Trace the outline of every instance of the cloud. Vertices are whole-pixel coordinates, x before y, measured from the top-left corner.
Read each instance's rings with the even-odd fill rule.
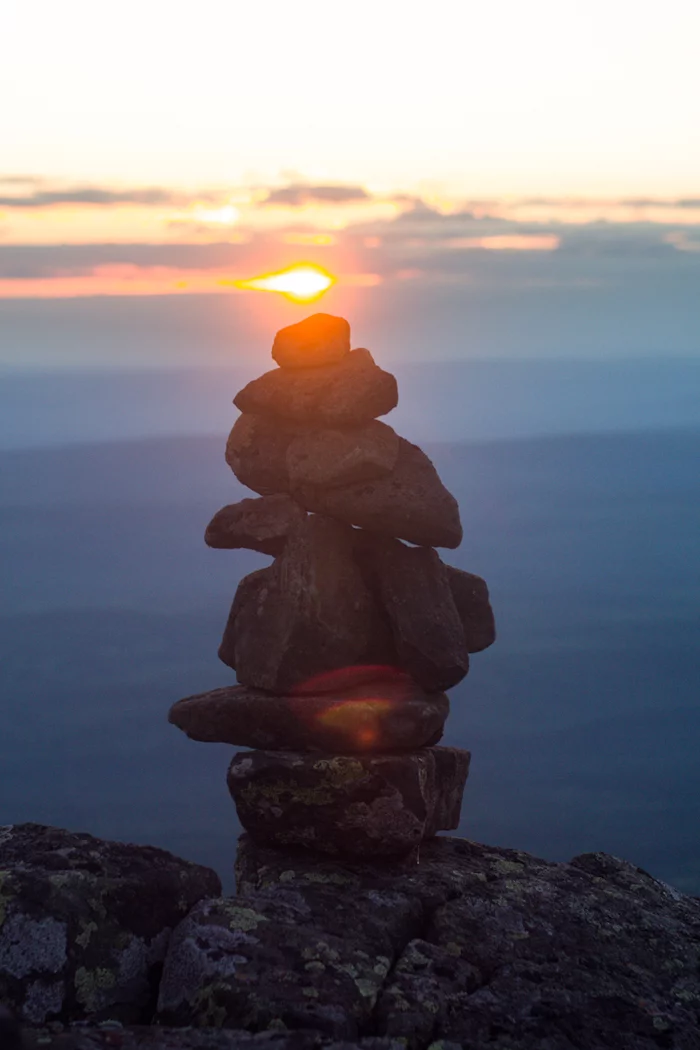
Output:
[[[364,188],[360,186],[330,185],[310,185],[294,184],[271,191],[263,204],[281,204],[295,207],[299,207],[309,203],[344,203],[369,200],[370,196]]]
[[[150,206],[163,205],[179,205],[190,202],[191,198],[172,190],[156,187],[125,189],[113,189],[96,186],[76,186],[60,189],[39,189],[19,195],[15,194],[0,196],[0,206],[10,208],[40,209],[66,204],[108,206],[124,204],[130,204]],[[23,181],[18,177],[13,177],[16,182]],[[203,199],[201,194],[196,199]]]

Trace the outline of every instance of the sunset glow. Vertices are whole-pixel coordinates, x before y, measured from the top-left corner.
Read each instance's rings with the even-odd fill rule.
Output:
[[[235,282],[235,286],[242,289],[276,292],[295,302],[312,302],[318,299],[336,282],[336,278],[320,267],[313,264],[298,264],[277,272]]]

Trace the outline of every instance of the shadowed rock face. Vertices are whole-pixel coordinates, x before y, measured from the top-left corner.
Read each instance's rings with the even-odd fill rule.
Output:
[[[489,598],[488,588],[484,580],[480,577],[451,566],[445,566],[447,576],[453,599],[461,621],[469,654],[479,652],[490,646],[496,639],[495,621]]]
[[[405,1043],[371,1036],[350,1042],[340,1042],[317,1031],[271,1031],[255,1034],[242,1030],[225,1030],[209,1027],[195,1029],[170,1028],[162,1026],[111,1029],[84,1028],[61,1031],[43,1029],[24,1032],[24,1043],[15,1047],[1,1043],[2,1050],[96,1050],[170,1050],[405,1050]],[[444,1044],[439,1050],[460,1050]]]
[[[391,427],[377,420],[372,420],[363,427],[340,429],[310,429],[304,434],[293,439],[287,450],[287,464],[290,490],[294,492],[304,485],[309,485],[330,488],[372,480],[389,474],[395,467],[399,449],[399,438]]]
[[[397,749],[414,749],[438,743],[449,708],[449,701],[444,693],[427,694],[407,677],[397,676],[369,682],[350,688],[338,688],[331,694],[280,696],[243,686],[228,687],[181,700],[171,708],[169,721],[183,730],[191,739],[273,750],[360,753]]]
[[[161,1020],[183,1024],[215,1023],[261,1030],[275,1018],[291,1028],[315,1028],[337,1039],[357,1040],[361,1032],[399,1040],[410,1050],[485,1050],[697,1050],[700,1019],[700,900],[679,894],[628,863],[603,854],[587,854],[567,864],[552,864],[521,852],[442,837],[421,845],[420,853],[400,862],[341,862],[296,851],[263,848],[244,836],[237,858],[238,899],[200,902],[175,932],[165,966],[159,1003]]]
[[[241,412],[266,415],[274,418],[323,427],[346,427],[362,425],[391,411],[398,404],[398,391],[395,377],[379,368],[367,349],[354,349],[340,363],[320,368],[292,370],[288,369],[275,369],[252,381],[235,396],[234,403]]]
[[[222,660],[234,668],[241,684],[283,694],[318,673],[359,664],[393,662],[386,656],[391,644],[375,603],[353,558],[353,529],[338,522],[312,514],[289,537],[283,553],[271,567],[248,576],[239,585],[219,653]],[[380,647],[382,651],[378,659],[375,651]]]
[[[410,752],[322,756],[300,752],[256,751],[235,755],[229,769],[228,784],[244,828],[260,843],[279,846],[305,846],[324,853],[377,857],[407,854],[424,839],[457,826],[464,785],[468,772],[470,753],[461,750],[435,747]]]
[[[213,871],[179,859],[160,849],[115,843],[34,824],[0,827],[0,1000],[12,1007],[23,1020],[39,1024],[51,1019],[74,1020],[86,1017],[110,1017],[131,1022],[150,1019],[159,965],[164,958],[170,932],[197,900],[220,892],[220,881]]]
[[[390,626],[399,665],[409,673],[428,691],[436,691],[453,687],[466,676],[469,668],[469,658],[465,634],[450,586],[448,574],[436,551],[428,547],[409,547],[399,541],[360,532],[357,537],[357,557],[365,567],[365,576],[376,591]]]

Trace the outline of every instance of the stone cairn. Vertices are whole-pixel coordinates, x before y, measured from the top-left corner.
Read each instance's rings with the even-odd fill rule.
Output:
[[[241,413],[229,436],[225,458],[239,481],[261,495],[222,508],[206,528],[206,544],[219,549],[249,548],[275,558],[271,566],[247,575],[238,586],[219,651],[221,660],[235,670],[239,684],[181,700],[171,708],[170,720],[194,740],[227,743],[255,749],[235,754],[228,772],[228,785],[242,823],[256,843],[278,847],[298,846],[346,857],[405,856],[438,831],[457,828],[470,757],[468,751],[438,746],[450,705],[445,692],[467,675],[470,654],[491,645],[496,633],[486,585],[482,578],[444,564],[434,547],[456,548],[463,538],[458,506],[426,455],[377,418],[390,412],[399,402],[395,377],[377,367],[368,349],[350,349],[350,327],[344,319],[318,313],[277,333],[271,354],[279,367],[250,382],[233,400]]]

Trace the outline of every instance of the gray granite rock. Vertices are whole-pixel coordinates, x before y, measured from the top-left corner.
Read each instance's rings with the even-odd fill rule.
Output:
[[[304,925],[315,933],[332,926],[331,892],[342,910],[345,901],[357,901],[356,920],[347,924],[349,943],[374,915],[368,892],[385,902],[384,893],[396,894],[397,910],[404,916],[407,898],[419,906],[418,935],[415,920],[400,922],[402,935],[365,1030],[399,1039],[411,1050],[433,1047],[458,1047],[469,1050],[698,1050],[700,1039],[700,899],[685,896],[631,864],[605,854],[585,854],[566,864],[549,863],[519,851],[479,845],[466,840],[441,838],[422,844],[419,855],[401,863],[353,863],[319,859],[306,852],[262,848],[246,836],[240,843],[237,865],[239,902],[257,911],[276,891],[294,892],[309,910]],[[299,993],[309,979],[303,968],[291,966]],[[252,945],[248,950],[247,966],[254,966]]]
[[[272,350],[272,358],[284,369],[305,369],[337,363],[350,353],[350,327],[346,319],[323,313],[317,313],[297,323],[288,326],[278,331],[275,337]]]
[[[319,673],[358,664],[391,662],[383,657],[391,643],[376,604],[353,557],[354,541],[352,528],[330,519],[311,514],[290,534],[283,552],[271,567],[246,577],[239,586],[219,651],[220,659],[236,670],[238,683],[283,694]],[[374,658],[382,647],[382,659]]]
[[[225,459],[240,482],[263,496],[287,493],[289,489],[289,479],[286,456],[289,446],[294,437],[300,432],[300,428],[284,421],[260,415],[244,413],[238,418],[231,431],[227,442]]]
[[[340,363],[312,369],[274,369],[252,381],[235,396],[234,403],[241,412],[267,415],[278,419],[325,427],[360,426],[391,411],[399,403],[396,377],[378,368],[368,350],[361,348],[351,351]]]
[[[278,846],[299,846],[334,855],[383,857],[405,855],[439,831],[457,827],[463,791],[469,768],[469,752],[450,748],[432,747],[412,752],[334,755],[273,751],[253,751],[234,755],[228,774],[228,784],[242,824],[257,842]]]
[[[213,871],[184,861],[156,848],[115,843],[36,824],[22,824],[0,828],[0,1001],[13,1008],[25,1021],[42,1024],[45,1020],[111,1017],[127,1021],[150,1019],[159,967],[164,957],[171,929],[183,918],[196,901],[220,892],[220,881]]]
[[[414,749],[439,742],[449,710],[449,701],[444,693],[427,694],[406,675],[394,674],[335,690],[329,693],[281,696],[244,686],[233,686],[179,700],[170,710],[169,721],[195,740],[274,750],[342,752],[347,753]]]
[[[251,549],[274,557],[282,552],[288,535],[306,517],[303,509],[287,495],[280,494],[242,500],[236,504],[228,505],[218,511],[206,528],[205,541],[209,547],[223,549]]]
[[[427,547],[409,547],[399,541],[360,531],[356,537],[357,558],[366,568],[366,577],[377,592],[391,629],[399,666],[430,692],[452,688],[465,677],[469,668],[469,657],[464,628],[454,601],[447,569],[434,549]]]
[[[490,603],[488,587],[481,577],[450,566],[446,566],[447,576],[453,599],[463,627],[467,648],[470,653],[480,652],[490,646],[496,640],[496,631],[493,611]]]
[[[399,538],[418,545],[454,548],[462,541],[462,529],[457,502],[443,485],[431,461],[418,447],[400,437],[398,458],[391,474],[373,481],[326,489],[309,485],[300,487],[294,497],[306,508],[382,535]]]
[[[390,474],[396,464],[399,448],[399,437],[392,428],[376,419],[360,427],[337,429],[310,429],[292,440],[287,451],[287,464],[290,489],[293,493],[301,486],[310,485],[328,488],[368,481]]]

